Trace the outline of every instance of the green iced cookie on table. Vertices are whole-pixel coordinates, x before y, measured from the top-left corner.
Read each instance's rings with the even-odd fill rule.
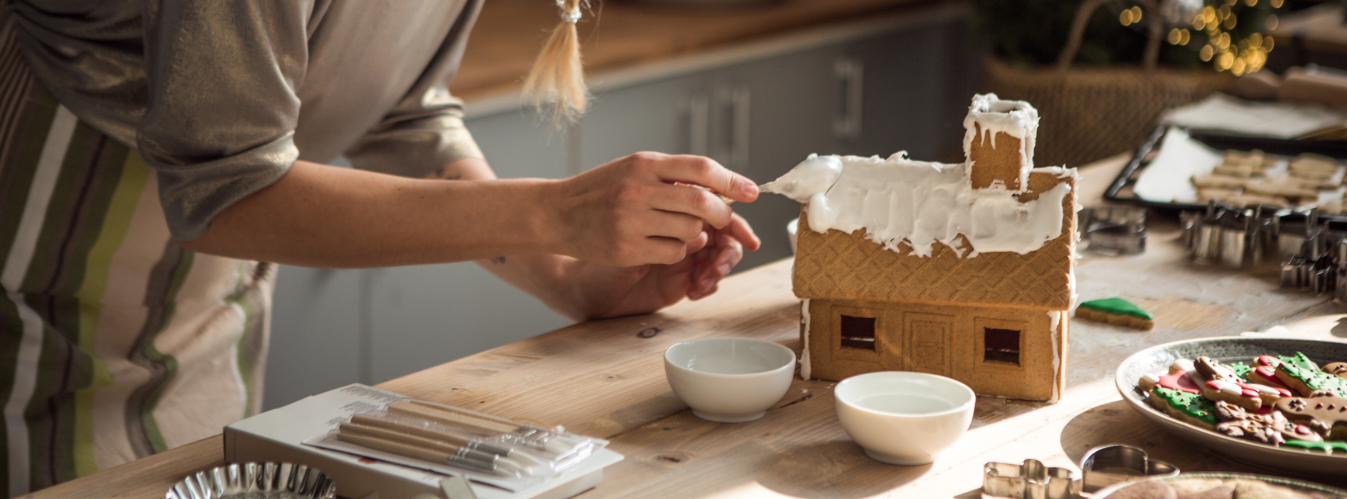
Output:
[[[1079,304],[1074,315],[1079,318],[1121,326],[1146,330],[1153,329],[1153,315],[1138,306],[1122,298],[1115,297],[1088,301]]]

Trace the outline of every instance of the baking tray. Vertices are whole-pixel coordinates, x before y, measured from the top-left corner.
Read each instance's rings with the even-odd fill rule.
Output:
[[[1198,129],[1186,129],[1191,138],[1219,150],[1248,150],[1259,149],[1271,154],[1293,156],[1303,153],[1315,153],[1339,159],[1347,159],[1347,142],[1334,140],[1308,140],[1280,139],[1232,134],[1228,132]],[[1139,205],[1166,211],[1200,211],[1206,208],[1206,204],[1172,202],[1159,202],[1146,200],[1135,195],[1133,191],[1134,185],[1153,157],[1152,152],[1163,146],[1160,142],[1170,126],[1164,125],[1156,128],[1134,152],[1131,158],[1103,195],[1105,200]]]
[[[1141,415],[1176,436],[1205,447],[1229,459],[1266,469],[1273,469],[1292,474],[1339,477],[1347,467],[1347,454],[1325,454],[1285,447],[1276,447],[1228,436],[1181,421],[1151,406],[1137,384],[1142,375],[1166,373],[1169,365],[1179,358],[1193,359],[1202,354],[1222,363],[1239,362],[1250,363],[1257,355],[1291,355],[1299,351],[1319,364],[1347,359],[1347,343],[1342,342],[1283,338],[1224,337],[1183,341],[1154,346],[1131,355],[1120,364],[1115,374],[1115,384],[1125,402]]]

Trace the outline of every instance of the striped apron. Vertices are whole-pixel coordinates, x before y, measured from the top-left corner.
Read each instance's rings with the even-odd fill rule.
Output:
[[[60,104],[31,76],[16,45],[9,19],[0,28],[0,289],[0,401],[3,411],[0,493],[16,496],[220,433],[223,426],[259,411],[275,265],[223,258],[187,251],[171,240],[158,198],[156,177],[135,151],[86,125]]]

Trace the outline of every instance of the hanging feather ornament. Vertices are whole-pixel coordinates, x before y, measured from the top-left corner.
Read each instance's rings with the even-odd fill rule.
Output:
[[[559,126],[563,121],[574,122],[585,112],[589,97],[584,78],[576,24],[580,19],[582,6],[588,6],[583,0],[555,0],[561,11],[561,21],[554,30],[531,70],[524,83],[524,92],[539,109],[550,103],[553,107],[553,122]]]

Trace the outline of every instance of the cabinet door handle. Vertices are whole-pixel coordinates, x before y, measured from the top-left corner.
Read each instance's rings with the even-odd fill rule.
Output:
[[[735,87],[732,91],[730,96],[731,108],[731,122],[732,128],[731,133],[730,162],[733,169],[742,172],[749,166],[749,140],[751,117],[750,113],[751,109],[750,89],[746,87]]]
[[[863,61],[857,57],[845,56],[836,60],[834,67],[834,73],[842,87],[842,112],[834,121],[834,133],[837,138],[851,140],[859,138],[861,134],[863,101]]]
[[[689,98],[688,105],[689,127],[689,154],[705,156],[709,154],[710,130],[710,100],[704,95],[694,95]]]

